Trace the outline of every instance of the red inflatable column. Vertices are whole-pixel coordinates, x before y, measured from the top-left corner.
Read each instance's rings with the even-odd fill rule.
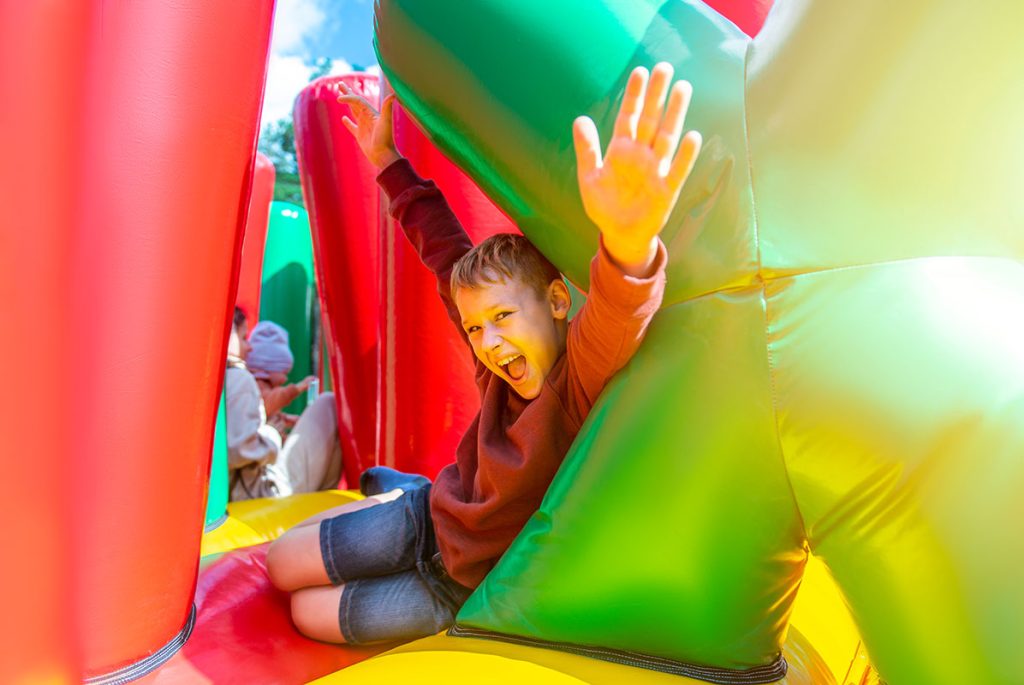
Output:
[[[773,4],[773,0],[705,0],[706,4],[711,7],[734,23],[738,28],[751,37],[756,36],[761,29]]]
[[[152,2],[91,3],[91,41],[82,76],[85,100],[51,99],[51,107],[75,109],[84,130],[77,222],[65,237],[72,252],[71,324],[59,332],[72,342],[74,367],[59,391],[67,393],[75,411],[61,418],[76,442],[65,460],[80,490],[75,499],[75,604],[86,677],[116,672],[131,678],[174,650],[187,635],[191,619],[217,395],[223,377],[225,347],[240,258],[242,228],[248,203],[273,8],[272,2],[221,3],[204,0],[156,0]]]
[[[265,154],[257,153],[253,175],[252,188],[245,225],[236,304],[246,312],[247,320],[247,328],[251,331],[258,321],[262,269],[269,219],[270,205],[273,199],[276,174],[273,163]]]
[[[3,531],[4,554],[0,569],[0,682],[16,684],[79,682],[71,587],[72,576],[70,495],[74,484],[67,468],[75,444],[64,423],[72,405],[67,400],[69,371],[78,360],[68,322],[67,296],[70,253],[66,240],[75,215],[73,196],[76,129],[85,88],[69,69],[82,62],[88,30],[87,3],[54,3],[0,2],[0,121],[0,146],[8,161],[0,166],[0,350],[7,390],[0,394],[0,424],[3,436],[5,491],[0,501],[0,527]]]
[[[310,217],[324,331],[334,382],[346,482],[355,485],[362,470],[376,464],[378,280],[378,222],[376,170],[367,162],[352,137],[340,122],[348,107],[337,102],[339,82],[343,81],[376,105],[380,96],[377,76],[352,73],[346,76],[321,78],[302,91],[294,107],[295,139],[304,195]]]
[[[478,392],[473,381],[473,354],[449,319],[439,299],[435,279],[421,264],[417,254],[387,214],[383,213],[383,237],[391,252],[384,266],[382,321],[381,398],[378,442],[381,462],[403,471],[421,473],[433,478],[441,468],[453,461],[458,442],[478,409]],[[517,232],[516,228],[467,177],[437,151],[400,107],[396,107],[394,123],[396,145],[422,176],[435,181],[475,243],[497,232]]]

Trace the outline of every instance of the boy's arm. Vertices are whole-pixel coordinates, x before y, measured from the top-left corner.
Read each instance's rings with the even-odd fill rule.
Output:
[[[661,305],[665,284],[666,248],[656,237],[655,254],[649,266],[650,274],[640,277],[629,275],[614,261],[602,239],[590,269],[590,289],[587,300],[570,325],[567,340],[567,361],[572,371],[569,378],[578,383],[585,403],[578,409],[583,416],[587,413],[611,377],[629,361],[641,343],[651,320]]]
[[[574,121],[574,142],[577,160],[578,182],[585,211],[600,230],[607,255],[629,276],[641,277],[651,275],[658,248],[658,236],[669,217],[700,150],[702,137],[694,130],[681,135],[692,90],[688,81],[678,81],[670,88],[674,69],[667,63],[658,63],[650,75],[644,67],[635,68],[628,81],[606,154],[602,160],[600,141],[594,122],[586,116]]]
[[[377,180],[389,200],[389,214],[398,222],[407,238],[417,251],[421,260],[435,275],[439,294],[446,307],[449,316],[461,335],[465,337],[460,316],[451,297],[450,286],[451,271],[456,261],[473,247],[467,234],[435,184],[418,176],[405,158],[398,158],[379,174]]]
[[[389,200],[389,212],[397,221],[427,267],[434,273],[438,283],[438,290],[450,317],[461,335],[465,338],[461,320],[450,294],[450,273],[455,262],[473,246],[468,236],[434,183],[420,178],[413,170],[408,161],[401,157],[394,146],[392,126],[393,95],[385,99],[379,112],[364,98],[342,82],[339,86],[342,91],[339,101],[349,105],[351,117],[343,117],[343,124],[353,135],[367,159],[381,170],[377,179]]]
[[[660,305],[664,289],[665,248],[659,237],[702,146],[700,135],[692,130],[683,137],[683,125],[692,90],[689,83],[680,80],[670,87],[674,71],[668,63],[658,63],[650,75],[642,66],[635,69],[629,78],[606,155],[602,160],[600,141],[594,121],[582,116],[573,123],[579,187],[585,211],[601,232],[600,247],[591,267],[591,293],[571,329],[567,347],[586,402],[591,406],[609,378],[628,361],[639,346],[649,322]]]

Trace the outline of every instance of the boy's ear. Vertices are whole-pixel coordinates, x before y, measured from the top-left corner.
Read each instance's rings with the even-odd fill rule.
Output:
[[[563,280],[557,279],[549,283],[548,292],[548,300],[551,307],[552,314],[555,319],[563,320],[567,318],[569,312],[571,307],[571,295]]]

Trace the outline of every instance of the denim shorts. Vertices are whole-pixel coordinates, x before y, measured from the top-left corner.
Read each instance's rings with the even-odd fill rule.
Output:
[[[348,644],[361,644],[394,640],[408,640],[435,634],[451,625],[459,609],[473,591],[449,578],[438,550],[429,510],[430,486],[409,490],[395,500],[324,520],[320,525],[320,548],[326,571],[333,585],[344,584],[338,611],[340,631]]]

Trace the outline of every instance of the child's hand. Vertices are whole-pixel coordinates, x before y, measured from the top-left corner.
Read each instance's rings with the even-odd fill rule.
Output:
[[[337,100],[350,106],[351,118],[344,115],[342,123],[353,135],[367,159],[378,168],[382,169],[400,158],[394,144],[392,130],[392,112],[395,96],[390,96],[385,99],[379,114],[366,99],[356,93],[346,84],[342,82],[338,85],[343,94]]]
[[[613,259],[626,273],[636,276],[646,276],[657,253],[657,237],[668,218],[700,151],[701,135],[691,130],[680,140],[692,89],[687,81],[678,81],[669,89],[673,74],[672,65],[660,63],[654,67],[648,88],[648,71],[638,66],[630,75],[605,158],[602,162],[599,134],[593,121],[588,117],[578,117],[573,128],[578,170],[578,181],[585,211],[602,232],[605,248]]]
[[[276,430],[283,440],[287,438],[289,432],[293,424],[290,425],[285,414],[279,412],[270,416],[267,420],[267,424]]]

